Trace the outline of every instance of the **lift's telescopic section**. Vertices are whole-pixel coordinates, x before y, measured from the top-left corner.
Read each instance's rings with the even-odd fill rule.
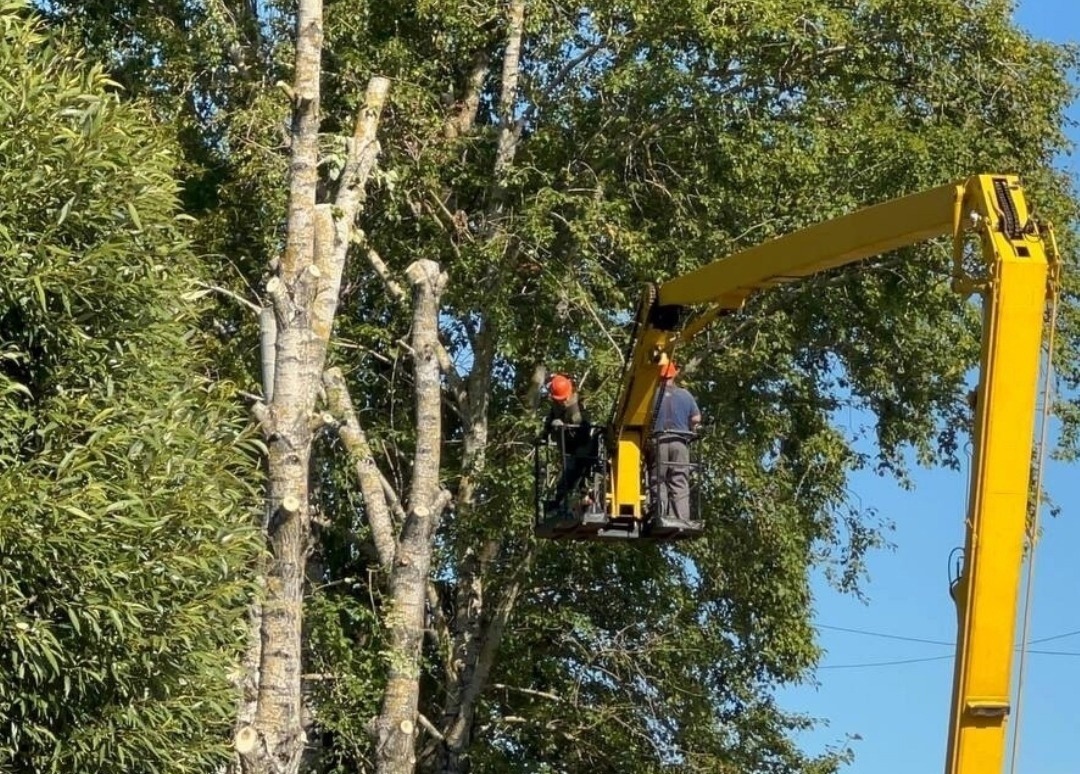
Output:
[[[973,437],[973,453],[963,569],[953,591],[959,622],[946,774],[995,774],[1003,770],[1015,638],[1015,623],[1028,514],[1030,478],[1045,311],[1049,294],[1056,293],[1056,269],[1051,273],[1047,258],[1053,235],[1031,218],[1019,182],[1013,177],[985,176],[968,183],[964,204],[965,220],[977,234],[984,260],[984,273],[961,283],[981,292],[983,313],[982,352]],[[955,250],[958,264],[963,247],[957,239]]]
[[[647,288],[638,309],[636,335],[614,412],[611,437],[611,498],[607,512],[614,518],[643,519],[646,492],[642,480],[642,464],[648,443],[652,408],[659,388],[658,363],[672,353],[676,343],[685,342],[705,328],[719,313],[740,308],[753,293],[956,231],[960,226],[960,207],[967,184],[953,184],[893,200],[797,231],[716,261],[659,285]],[[698,317],[690,316],[697,307]]]
[[[958,609],[959,631],[946,774],[997,774],[1004,758],[1017,603],[1027,521],[1039,366],[1047,297],[1057,292],[1059,261],[1048,267],[1052,232],[1032,219],[1016,176],[983,175],[878,205],[798,231],[709,264],[645,291],[637,314],[634,342],[604,445],[599,445],[585,507],[553,531],[537,530],[541,536],[600,539],[611,536],[668,539],[692,535],[649,532],[647,474],[643,466],[659,382],[659,366],[671,357],[675,346],[703,330],[721,311],[738,309],[752,293],[940,236],[952,234],[954,250],[954,290],[980,294],[984,321],[973,440],[973,459],[963,567],[952,591]],[[692,307],[705,307],[696,318],[688,319]],[[965,266],[976,262],[979,268],[966,277]]]

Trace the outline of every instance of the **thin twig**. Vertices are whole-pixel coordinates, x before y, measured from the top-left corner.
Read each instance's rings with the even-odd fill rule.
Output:
[[[214,292],[228,297],[238,302],[257,314],[261,312],[262,307],[255,303],[244,298],[238,294],[226,288],[206,283],[197,280],[194,284],[202,289]]]

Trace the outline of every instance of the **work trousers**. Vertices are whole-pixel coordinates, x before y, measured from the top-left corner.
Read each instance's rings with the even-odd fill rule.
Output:
[[[656,490],[658,514],[662,519],[672,517],[685,521],[690,520],[690,460],[689,447],[684,439],[665,439],[658,442],[657,447],[658,464],[656,469],[657,485]]]

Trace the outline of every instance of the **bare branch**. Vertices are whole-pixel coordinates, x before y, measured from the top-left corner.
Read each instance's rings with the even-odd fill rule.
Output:
[[[409,301],[407,293],[402,287],[393,277],[389,269],[377,251],[372,247],[368,246],[366,250],[366,255],[372,267],[384,282],[390,295],[397,301],[402,304],[407,304]]]
[[[227,297],[237,302],[258,315],[262,310],[262,307],[255,303],[226,288],[216,285],[197,281],[193,284],[204,290],[219,294]]]
[[[608,328],[600,318],[590,300],[589,294],[582,289],[582,293],[577,301],[579,306],[587,311],[607,339],[619,362],[622,363],[625,359],[625,353],[623,348],[621,348]]]
[[[263,307],[260,311],[260,350],[261,370],[265,400],[269,402],[273,400],[273,392],[276,367],[277,325],[276,313],[273,308]]]
[[[491,688],[498,690],[504,690],[547,699],[556,702],[564,702],[563,698],[555,694],[538,690],[503,684],[499,683],[494,683]]]
[[[369,82],[364,104],[357,117],[353,137],[347,141],[348,153],[334,205],[322,204],[316,207],[316,261],[321,273],[322,279],[318,286],[312,312],[312,328],[323,341],[328,341],[339,299],[341,280],[349,248],[354,236],[356,217],[365,197],[365,190],[378,156],[379,146],[376,135],[381,114],[389,89],[389,79],[374,76]]]
[[[445,499],[439,484],[442,440],[442,393],[439,367],[435,349],[438,343],[439,297],[447,279],[435,261],[419,260],[410,265],[406,274],[413,286],[413,344],[416,440],[409,497],[409,513],[403,525],[389,583],[389,603],[392,614],[387,616],[389,667],[380,715],[372,723],[377,771],[412,771],[416,747],[415,724],[418,717],[420,662],[425,631],[427,591],[432,555],[432,542],[438,515],[435,510]]]
[[[335,202],[341,213],[341,221],[351,228],[357,212],[365,197],[365,187],[372,172],[380,150],[377,138],[377,131],[382,111],[388,95],[390,83],[388,78],[376,76],[369,81],[363,106],[358,113],[352,138],[347,141],[348,152]]]
[[[324,373],[323,380],[331,413],[339,422],[338,433],[353,462],[365,503],[365,507],[380,565],[385,571],[390,569],[397,551],[394,525],[391,519],[388,503],[383,488],[384,479],[377,467],[365,433],[360,425],[347,388],[343,374],[339,368],[331,368]]]
[[[435,584],[429,580],[427,584],[427,604],[431,612],[433,620],[433,636],[437,650],[441,653],[445,662],[449,664],[450,648],[449,622],[443,608],[441,596]]]
[[[467,409],[469,397],[465,382],[457,371],[448,351],[442,344],[438,343],[436,353],[441,371],[447,380],[450,391],[458,410],[463,414],[467,414]]]
[[[497,180],[504,175],[512,162],[520,135],[521,125],[513,116],[518,94],[518,83],[520,75],[520,60],[524,27],[525,0],[511,0],[508,23],[509,28],[507,44],[504,56],[502,72],[502,83],[499,108],[500,131],[495,163],[495,171]]]
[[[475,54],[466,83],[464,96],[460,103],[460,107],[456,114],[449,117],[444,127],[444,136],[448,139],[453,139],[462,134],[469,132],[474,126],[480,103],[483,86],[490,69],[490,59],[486,51],[482,51]]]
[[[291,96],[293,107],[289,172],[290,185],[289,192],[286,242],[281,265],[281,277],[288,284],[313,261],[313,221],[318,179],[318,146],[319,134],[321,53],[323,40],[322,3],[315,0],[306,0],[298,4],[296,25],[297,33],[294,74]]]
[[[533,99],[527,109],[525,115],[526,120],[530,119],[536,114],[541,102],[553,99],[557,90],[562,86],[577,67],[597,54],[611,42],[611,38],[605,38],[582,50],[577,56],[566,61],[563,66],[551,79],[537,99]]]
[[[266,291],[271,300],[277,319],[278,327],[288,326],[295,313],[295,307],[288,293],[284,282],[279,277],[274,276],[266,283]]]
[[[272,413],[269,409],[268,405],[259,400],[253,404],[251,410],[265,438],[269,438],[275,433],[276,429]]]
[[[410,488],[412,503],[428,506],[434,503],[438,492],[438,472],[440,468],[442,431],[440,371],[437,354],[439,297],[448,279],[433,260],[420,260],[411,264],[406,273],[414,288],[412,339],[415,380],[417,437],[412,480]]]
[[[418,713],[418,722],[427,732],[440,741],[444,741],[444,738],[442,734],[422,713]]]
[[[437,495],[431,508],[433,517],[437,518],[452,504],[453,496],[449,489],[441,489]]]
[[[404,522],[406,515],[402,503],[390,481],[380,472],[380,481],[384,495],[392,513],[396,520],[398,525]]]

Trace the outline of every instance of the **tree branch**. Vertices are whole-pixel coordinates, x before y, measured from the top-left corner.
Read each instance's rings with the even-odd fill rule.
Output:
[[[449,389],[458,410],[463,416],[468,416],[469,394],[465,382],[457,371],[448,351],[440,342],[437,346],[436,353],[441,371],[447,380]]]
[[[416,725],[418,720],[422,646],[426,631],[427,589],[431,564],[433,538],[439,513],[447,498],[440,486],[442,434],[442,389],[438,361],[435,351],[438,341],[439,297],[447,281],[438,264],[430,260],[417,260],[410,265],[406,274],[413,286],[413,311],[412,344],[414,365],[415,425],[417,429],[407,515],[401,530],[398,548],[390,575],[388,613],[385,620],[388,633],[388,672],[380,714],[372,724],[377,772],[413,772],[415,763]]]
[[[366,251],[366,255],[371,266],[383,281],[390,295],[398,302],[404,305],[408,304],[409,300],[407,293],[402,287],[393,277],[389,269],[377,251],[372,246],[367,246]]]
[[[369,82],[364,105],[357,117],[353,137],[347,142],[348,152],[334,206],[323,204],[318,206],[316,234],[317,250],[315,258],[321,273],[312,313],[312,327],[320,338],[328,341],[339,298],[341,280],[350,244],[354,234],[356,217],[365,196],[365,189],[380,151],[376,135],[381,114],[389,89],[389,79],[374,76]]]
[[[438,494],[442,434],[440,369],[438,359],[438,322],[439,298],[448,279],[433,260],[420,260],[411,264],[406,273],[414,288],[412,346],[414,351],[415,369],[416,420],[417,434],[410,497],[413,509],[420,503],[427,508],[433,505]]]
[[[427,732],[438,740],[443,741],[444,739],[442,734],[426,717],[423,713],[418,713],[417,718],[419,723]]]
[[[508,39],[503,61],[501,90],[499,108],[499,139],[495,162],[496,179],[500,182],[513,160],[522,125],[514,119],[514,110],[518,95],[518,83],[520,75],[520,60],[524,27],[525,0],[512,0],[509,11],[508,30]]]
[[[459,110],[448,118],[444,126],[444,136],[451,140],[470,131],[474,126],[480,103],[483,86],[490,69],[490,59],[486,51],[480,51],[474,57],[466,83],[464,95],[461,101]]]
[[[394,524],[391,519],[388,501],[383,488],[384,477],[378,469],[371,449],[356,414],[342,373],[339,368],[331,368],[324,373],[323,378],[329,409],[339,422],[338,433],[353,462],[365,503],[365,507],[380,565],[383,569],[389,571],[397,550]]]
[[[290,184],[288,205],[286,242],[281,265],[281,279],[290,287],[297,275],[311,264],[313,259],[313,221],[318,179],[318,129],[320,117],[320,90],[321,56],[323,38],[322,3],[317,0],[302,0],[297,7],[295,65],[292,92],[292,106],[291,149],[289,171]]]
[[[255,303],[226,288],[220,286],[198,281],[193,284],[205,291],[220,294],[233,300],[257,314],[262,311],[262,307]],[[199,292],[198,296],[205,295]]]
[[[556,702],[563,702],[564,700],[559,696],[555,694],[538,690],[503,684],[499,683],[492,684],[493,689],[510,691],[523,694],[547,699]]]
[[[347,157],[341,176],[335,203],[341,212],[340,221],[352,228],[355,216],[365,197],[365,187],[372,172],[380,150],[377,138],[377,131],[382,111],[389,92],[390,80],[376,75],[368,82],[364,104],[357,115],[353,135],[347,142]]]

